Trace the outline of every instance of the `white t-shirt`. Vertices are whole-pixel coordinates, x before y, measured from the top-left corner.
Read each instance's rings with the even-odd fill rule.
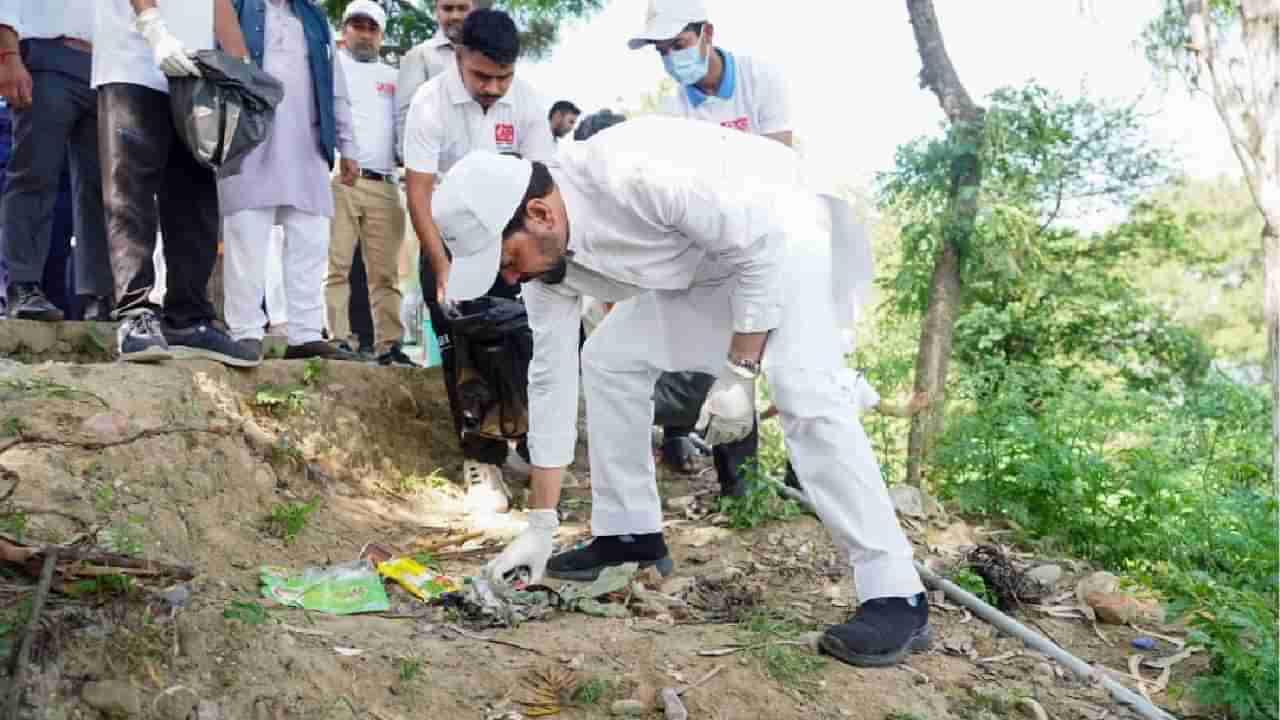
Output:
[[[356,61],[347,51],[340,51],[338,55],[345,77],[351,104],[355,135],[359,153],[356,159],[360,167],[378,172],[389,173],[395,168],[394,144],[395,140],[395,101],[397,70],[381,61],[365,62]]]
[[[730,98],[711,95],[695,108],[690,101],[685,87],[677,88],[675,95],[665,99],[660,109],[661,114],[679,117],[715,122],[725,127],[734,128],[756,135],[773,134],[793,130],[789,100],[781,74],[770,64],[741,55],[732,55],[734,63],[734,84]]]
[[[98,0],[94,35],[91,85],[95,88],[106,83],[127,83],[141,85],[163,92],[168,93],[167,79],[156,65],[152,49],[136,27],[136,17],[129,0]],[[157,5],[168,29],[190,51],[214,48],[214,0],[157,0]]]
[[[443,174],[470,151],[479,149],[502,153],[516,153],[525,159],[545,162],[555,156],[556,148],[547,118],[548,104],[519,78],[515,78],[507,93],[485,112],[467,91],[458,72],[454,70],[433,78],[417,91],[408,114],[405,132],[405,168],[416,172]]]

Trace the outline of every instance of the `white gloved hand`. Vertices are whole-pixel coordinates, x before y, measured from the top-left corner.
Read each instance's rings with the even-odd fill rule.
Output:
[[[168,77],[200,76],[201,72],[189,55],[182,42],[169,31],[157,8],[152,7],[137,15],[136,26],[152,48],[155,64]]]
[[[727,364],[711,387],[701,409],[695,429],[700,432],[708,445],[713,446],[741,440],[749,435],[755,423],[755,377],[750,373],[731,364]]]
[[[528,524],[524,532],[505,548],[501,554],[484,567],[484,575],[492,580],[500,579],[508,573],[520,567],[528,567],[530,571],[529,583],[536,584],[542,581],[547,563],[552,554],[554,533],[559,526],[559,519],[556,509],[537,509],[528,511]]]

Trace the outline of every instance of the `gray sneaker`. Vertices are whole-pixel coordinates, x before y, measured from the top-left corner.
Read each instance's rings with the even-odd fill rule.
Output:
[[[119,357],[122,361],[143,363],[164,361],[170,359],[172,355],[160,327],[160,321],[153,311],[144,309],[135,312],[123,318],[117,330]]]
[[[181,358],[201,358],[214,360],[233,367],[257,367],[261,362],[261,349],[256,352],[231,339],[225,332],[209,324],[203,323],[187,328],[177,329],[165,326],[164,336],[175,356]]]

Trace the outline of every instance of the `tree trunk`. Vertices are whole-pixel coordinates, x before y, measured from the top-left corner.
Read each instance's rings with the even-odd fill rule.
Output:
[[[1264,317],[1268,332],[1268,353],[1267,357],[1272,395],[1272,482],[1276,496],[1280,497],[1280,221],[1273,222],[1273,218],[1280,218],[1280,207],[1276,207],[1274,213],[1268,216],[1262,231],[1262,240],[1264,248]]]
[[[932,0],[906,0],[907,7],[922,63],[920,85],[935,94],[950,123],[949,141],[953,150],[948,209],[930,286],[915,368],[915,390],[927,394],[931,401],[928,411],[913,417],[909,441],[906,482],[917,487],[922,484],[923,466],[934,439],[941,430],[944,414],[946,379],[952,348],[952,338],[962,288],[961,269],[963,258],[962,252],[971,237],[977,215],[981,176],[980,151],[984,134],[984,110],[973,102],[961,82],[947,53]]]

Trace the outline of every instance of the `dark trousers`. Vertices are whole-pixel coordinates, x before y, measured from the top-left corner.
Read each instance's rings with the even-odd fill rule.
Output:
[[[436,289],[435,276],[424,252],[420,260],[419,271],[423,295],[440,348],[444,380],[457,435],[461,438],[461,449],[465,459],[496,465],[503,464],[508,452],[508,442],[474,435],[462,436],[463,423],[462,410],[456,388],[456,357],[450,331],[450,322],[436,301]],[[495,283],[485,295],[510,299],[518,298],[520,291],[519,284],[509,285],[495,273]]]
[[[45,263],[41,285],[48,299],[62,311],[68,320],[79,320],[79,302],[76,294],[75,275],[82,263],[76,262],[71,244],[74,228],[74,214],[70,175],[68,170],[64,168],[59,185],[59,189],[53,211],[48,255]],[[106,261],[104,257],[103,262],[105,270]]]
[[[56,202],[64,169],[69,163],[71,192],[74,201],[73,230],[77,239],[78,271],[75,291],[93,296],[111,293],[112,282],[106,251],[98,141],[96,94],[85,80],[61,71],[34,71],[31,107],[23,109],[12,108],[13,143],[0,208],[0,224],[4,237],[4,253],[11,283],[42,283],[51,251]],[[24,42],[24,56],[31,46]],[[46,286],[51,298],[58,296]]]
[[[172,327],[181,328],[211,321],[215,314],[206,289],[216,260],[219,226],[218,199],[215,172],[198,164],[179,137],[173,123],[168,95],[137,84],[113,83],[99,87],[99,142],[102,152],[102,174],[110,260],[115,279],[116,317],[123,317],[142,309],[159,310],[147,299],[156,281],[152,260],[156,239],[157,222],[163,234],[167,289],[163,309],[165,322]]]
[[[348,306],[348,320],[350,329],[359,339],[360,347],[374,348],[374,331],[366,271],[362,256],[361,245],[357,244],[349,277],[350,295]]]
[[[748,460],[756,456],[759,442],[758,421],[748,436],[736,442],[717,445],[712,448],[714,465],[721,485],[727,491],[737,488],[741,482],[740,471],[742,465]],[[668,439],[688,435],[695,431],[693,427],[666,426],[663,434],[664,442]]]

